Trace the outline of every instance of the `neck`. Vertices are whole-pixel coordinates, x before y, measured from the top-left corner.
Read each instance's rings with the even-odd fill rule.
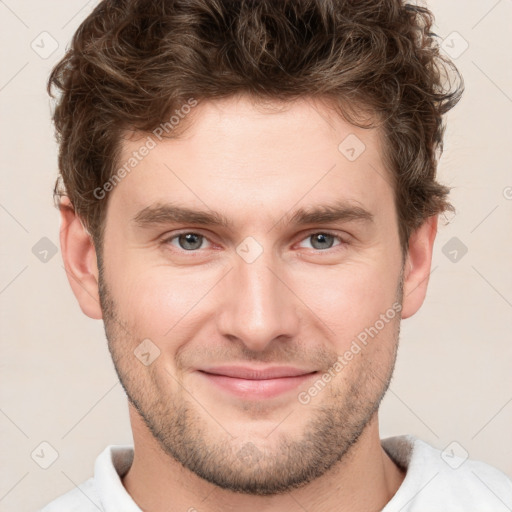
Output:
[[[359,438],[342,460],[321,477],[300,488],[285,494],[270,496],[256,496],[239,494],[224,490],[200,478],[162,451],[159,445],[136,412],[129,406],[135,447],[133,464],[122,480],[124,487],[141,509],[153,512],[174,512],[183,511],[220,512],[244,510],[250,512],[276,512],[284,510],[292,512],[324,512],[332,510],[358,512],[373,510],[381,510],[397,491],[406,474],[398,468],[381,447],[376,413]]]

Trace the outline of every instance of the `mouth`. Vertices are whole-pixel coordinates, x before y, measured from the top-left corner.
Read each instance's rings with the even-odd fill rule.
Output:
[[[201,369],[197,372],[203,377],[207,379],[211,384],[224,391],[236,396],[247,399],[269,399],[285,393],[292,391],[318,373],[317,371],[292,367],[273,367],[261,368],[242,366],[220,366]]]

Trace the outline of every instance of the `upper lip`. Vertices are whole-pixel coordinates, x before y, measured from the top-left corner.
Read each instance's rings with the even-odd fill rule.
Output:
[[[199,370],[206,373],[226,376],[234,378],[239,378],[255,380],[260,380],[277,378],[292,377],[312,373],[316,370],[310,370],[287,366],[278,366],[262,368],[260,367],[236,366],[217,366],[202,368]]]

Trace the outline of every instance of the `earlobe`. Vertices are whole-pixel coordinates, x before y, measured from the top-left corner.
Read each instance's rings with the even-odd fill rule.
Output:
[[[68,198],[64,197],[61,201],[60,211],[61,219],[60,242],[62,255],[67,276],[74,294],[77,299],[82,310],[89,317],[95,319],[101,319],[102,315],[99,298],[98,283],[98,272],[95,247],[91,237],[76,214]]]
[[[402,317],[404,319],[414,315],[419,309],[423,303],[426,295],[431,269],[431,265],[434,241],[437,231],[438,215],[427,218],[419,228],[412,233],[410,237],[407,255],[404,267],[404,283],[403,294]]]

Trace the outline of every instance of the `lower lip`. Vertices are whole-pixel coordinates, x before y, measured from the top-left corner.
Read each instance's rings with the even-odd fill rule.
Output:
[[[295,389],[309,379],[316,375],[316,372],[297,376],[257,380],[253,379],[246,379],[230,377],[202,372],[198,372],[209,380],[208,381],[224,390],[229,392],[237,396],[247,399],[262,399],[271,398]]]

